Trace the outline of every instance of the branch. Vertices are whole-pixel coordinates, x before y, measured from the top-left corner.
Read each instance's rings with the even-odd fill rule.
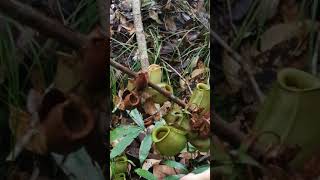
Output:
[[[217,114],[217,113],[213,112],[213,118],[212,118],[214,123],[213,128],[214,126],[213,132],[223,139],[230,143],[230,144],[234,146],[238,146],[243,142],[245,141],[246,135],[240,131],[235,129],[232,127]],[[172,101],[184,108],[186,108],[187,104],[178,98],[164,90],[155,84],[148,82],[148,85],[162,94],[168,98]],[[110,60],[110,64],[115,68],[127,74],[132,77],[136,77],[137,73],[134,72],[120,64],[112,60]],[[250,148],[250,151],[253,156],[258,159],[263,155],[263,149],[256,145],[254,145],[254,146]]]
[[[244,60],[241,55],[232,49],[217,33],[212,30],[210,30],[210,34],[212,35],[214,39],[216,39],[221,46],[225,48],[225,50],[231,54],[237,62],[241,65],[248,76],[248,77],[253,89],[258,97],[259,103],[262,103],[264,99],[264,95],[260,89],[258,84],[255,79],[253,74],[249,66]]]
[[[79,33],[73,31],[68,28],[57,21],[47,17],[43,14],[37,11],[31,7],[24,4],[16,0],[0,0],[0,12],[7,15],[12,18],[21,23],[29,26],[37,30],[47,36],[58,40],[64,42],[72,47],[76,48],[80,48],[86,41],[86,37]]]
[[[210,31],[210,35],[229,53],[231,54],[235,61],[237,61],[242,67],[246,73],[252,86],[252,87],[256,94],[260,103],[262,103],[264,99],[264,95],[260,89],[258,84],[255,79],[253,74],[248,64],[244,61],[243,57],[229,46],[217,33],[210,28],[210,25],[208,21],[203,15],[203,14],[196,13],[192,13],[194,17],[200,21],[203,25],[205,27]]]
[[[161,88],[157,85],[153,83],[149,82],[148,81],[148,85],[162,94],[180,106],[185,108],[187,105],[187,104],[183,102],[183,101],[171,94]],[[110,59],[110,65],[119,70],[126,73],[127,74],[132,77],[136,77],[137,75],[138,74],[134,72],[129,69],[118,63],[113,60]]]
[[[57,22],[53,20],[38,12],[32,8],[14,0],[0,0],[0,11],[5,14],[13,18],[17,21],[36,29],[40,32],[58,40],[58,41],[66,43],[76,48],[80,48],[87,40],[86,36],[79,34],[81,33],[74,32]],[[240,144],[243,140],[245,136],[242,132],[236,131],[227,123],[214,113],[214,125],[217,136],[223,137],[225,136],[231,144],[236,145]],[[176,97],[172,95],[167,96],[168,93],[153,83],[149,83],[149,87],[150,86],[167,97],[174,102],[183,107],[186,107],[186,103]],[[110,59],[110,65],[124,72],[133,77],[135,77],[137,74],[126,68],[120,64]],[[215,36],[214,34],[212,35],[218,39],[219,39],[219,36]],[[220,43],[224,44],[224,41],[220,41]],[[224,47],[228,50],[228,45]],[[211,34],[214,33],[211,30]]]
[[[140,0],[132,0],[132,8],[134,20],[134,25],[136,33],[136,37],[138,45],[139,56],[141,64],[142,69],[144,70],[148,68],[149,64],[148,56],[147,51],[146,41],[143,28],[143,24],[141,18],[141,13]]]

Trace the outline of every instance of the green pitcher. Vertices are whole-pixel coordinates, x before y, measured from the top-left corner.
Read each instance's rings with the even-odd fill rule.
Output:
[[[157,149],[160,153],[160,154],[168,156],[173,156],[177,154],[183,150],[187,143],[186,132],[175,128],[171,126],[162,126],[154,129],[152,133],[152,139]]]
[[[114,176],[114,180],[126,180],[126,175],[123,173],[119,173],[121,174],[117,174]]]
[[[162,75],[162,71],[161,66],[160,66],[156,64],[151,64],[147,69],[148,74],[149,82],[151,82],[155,84],[157,84],[161,83]]]
[[[128,162],[128,160],[126,156],[124,155],[122,156],[116,157],[112,163],[111,162],[112,173],[115,174],[123,173],[127,172]]]
[[[287,145],[297,145],[302,148],[294,159],[290,162],[290,166],[298,168],[303,165],[303,161],[310,157],[315,152],[320,149],[320,145],[319,141],[320,135],[320,81],[315,77],[303,71],[291,68],[287,68],[280,71],[277,76],[277,80],[274,84],[269,95],[263,104],[258,114],[254,127],[255,131],[263,135],[259,138],[260,145],[266,145],[279,140],[274,136],[267,137],[267,133],[263,132],[273,132],[279,135],[281,141],[280,142]]]
[[[146,88],[145,92],[149,93],[148,94],[152,96],[153,100],[153,102],[157,103],[161,105],[166,101],[169,99],[162,94],[154,89],[150,87],[147,88]],[[170,94],[173,94],[173,88],[169,85],[165,83],[158,83],[160,84],[155,84],[157,85],[161,88],[166,91]]]
[[[185,131],[189,131],[191,130],[190,123],[190,119],[186,113],[181,109],[175,108],[176,109],[171,109],[163,118],[166,122],[169,125],[173,126],[177,128]]]
[[[200,112],[203,114],[209,111],[210,109],[210,86],[206,84],[202,83],[198,83],[196,87],[196,89],[194,89],[189,101],[188,105],[192,108],[190,109],[197,108],[202,108],[203,110],[203,112]]]

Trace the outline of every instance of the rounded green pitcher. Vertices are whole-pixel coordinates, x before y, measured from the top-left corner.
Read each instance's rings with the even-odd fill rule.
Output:
[[[115,174],[123,173],[127,172],[128,162],[128,161],[127,157],[123,155],[123,156],[116,157],[114,161],[111,162],[112,173]]]
[[[160,153],[160,154],[168,156],[173,156],[177,154],[182,151],[185,147],[187,142],[186,134],[188,134],[186,132],[175,128],[176,127],[168,126],[162,126],[154,129],[152,133],[152,139],[157,149]]]
[[[280,140],[281,143],[286,145],[293,146],[298,145],[301,149],[295,158],[290,163],[291,166],[297,168],[303,166],[303,161],[310,157],[316,151],[320,150],[320,145],[319,141],[320,133],[320,83],[319,79],[310,74],[303,71],[291,68],[287,68],[280,71],[277,76],[277,79],[272,88],[269,94],[258,113],[254,128],[255,132],[262,135],[257,142],[267,145]],[[281,138],[281,139],[270,136],[263,132],[273,132]]]
[[[191,96],[188,104],[191,108],[191,109],[195,108],[199,108],[203,109],[203,112],[200,113],[203,114],[209,111],[210,109],[210,86],[206,84],[202,83],[198,83]]]

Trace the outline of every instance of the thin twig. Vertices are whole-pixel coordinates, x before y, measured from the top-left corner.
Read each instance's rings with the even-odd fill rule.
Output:
[[[260,89],[249,66],[244,60],[240,54],[239,54],[230,47],[216,32],[212,31],[211,30],[211,35],[212,35],[214,39],[216,39],[219,44],[225,48],[225,50],[231,54],[238,63],[242,66],[244,70],[247,74],[250,82],[257,96],[260,103],[262,103],[264,99],[264,95]]]
[[[60,41],[68,44],[76,48],[82,47],[83,43],[84,43],[88,40],[85,36],[75,32],[73,32],[62,25],[58,23],[38,12],[32,8],[27,6],[20,3],[15,0],[8,0],[4,1],[0,0],[0,11],[20,22],[40,31],[40,32],[49,36],[55,38]],[[214,118],[215,126],[214,124],[215,129],[222,129],[226,130],[222,133],[215,133],[218,135],[223,137],[223,134],[229,131],[229,139],[236,139],[236,142],[240,143],[245,135],[240,132],[234,132],[228,123],[223,120],[218,118]],[[135,78],[136,73],[131,71],[120,64],[110,59],[110,65]],[[187,105],[186,103],[170,94],[169,94],[168,98],[174,102],[182,107],[186,107]],[[162,89],[156,85],[149,83],[149,87],[150,86],[159,92],[165,95],[168,95],[168,92]],[[219,41],[223,46],[223,43],[226,50],[229,46],[223,41]],[[215,39],[219,39],[219,36],[215,36]],[[211,35],[215,32],[211,31]]]
[[[141,9],[140,0],[132,0],[132,9],[134,20],[134,24],[137,42],[138,43],[139,59],[140,57],[141,66],[143,70],[147,69],[149,65],[146,42],[143,26],[141,15]]]
[[[37,11],[31,7],[20,2],[16,0],[0,0],[0,12],[5,14],[18,21],[22,24],[24,24],[34,28],[49,37],[55,38],[60,41],[64,42],[72,47],[78,48],[82,47],[85,41],[86,41],[86,37],[79,33],[75,32],[63,25],[57,21],[52,19]]]
[[[148,81],[148,85],[162,94],[174,102],[181,106],[185,108],[187,105],[187,104],[167,91],[164,90],[157,85],[153,83],[149,82]],[[110,65],[119,70],[126,73],[127,74],[132,77],[136,77],[137,75],[138,74],[134,72],[120,64],[112,60],[110,60]]]
[[[250,68],[250,67],[246,62],[243,57],[229,46],[217,33],[210,28],[210,25],[207,19],[199,14],[192,13],[194,17],[200,21],[203,25],[205,27],[210,31],[210,35],[229,53],[231,54],[234,60],[238,62],[246,73],[252,86],[252,87],[256,94],[260,104],[261,103],[262,103],[264,99],[264,95],[259,87],[259,86],[254,77],[253,73]]]

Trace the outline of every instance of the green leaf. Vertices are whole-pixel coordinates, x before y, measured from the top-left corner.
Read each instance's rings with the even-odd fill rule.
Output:
[[[165,162],[164,160],[164,164],[168,165],[170,167],[175,168],[181,170],[182,170],[183,173],[189,172],[188,171],[185,165],[182,164],[178,162],[170,160],[166,160]]]
[[[160,120],[155,122],[155,128],[162,126],[166,124],[165,120],[162,118]]]
[[[139,153],[139,158],[141,165],[147,157],[151,148],[152,144],[152,139],[151,134],[148,134],[143,140],[140,146]]]
[[[172,175],[165,177],[164,180],[178,180],[183,176],[181,175]]]
[[[62,169],[66,174],[71,174],[74,176],[69,176],[70,180],[86,179],[95,180],[104,180],[103,173],[99,166],[96,162],[93,162],[91,158],[88,154],[84,148],[79,149],[79,150],[69,154],[67,158],[64,161],[64,156],[54,153],[51,154],[56,162]]]
[[[148,180],[157,180],[157,179],[153,174],[146,170],[139,168],[134,171],[139,175],[139,176],[144,178]]]
[[[201,173],[208,169],[209,168],[211,167],[208,165],[202,165],[204,166],[200,166],[193,170],[192,173],[197,174]]]
[[[130,111],[128,109],[127,112],[130,116],[136,123],[137,125],[144,129],[145,128],[143,118],[141,114],[137,109],[134,109]]]
[[[123,137],[123,139],[112,149],[110,155],[110,159],[112,159],[117,156],[121,154],[126,148],[126,147],[130,145],[135,138],[140,134],[143,129],[139,129],[136,131],[134,131],[127,135],[128,136]]]
[[[141,131],[141,128],[136,126],[128,125],[122,125],[124,126],[120,126],[114,129],[110,132],[110,140],[111,142],[128,135],[129,134],[133,133],[137,131]]]

